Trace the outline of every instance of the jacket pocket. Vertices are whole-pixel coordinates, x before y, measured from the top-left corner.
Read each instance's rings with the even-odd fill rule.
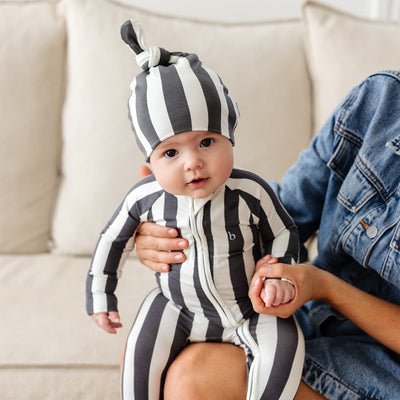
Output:
[[[355,162],[350,169],[339,191],[337,198],[339,202],[351,212],[355,213],[361,209],[369,200],[377,194],[377,190],[375,186],[371,184],[370,179],[367,178],[364,170],[367,168],[361,157],[357,156]]]

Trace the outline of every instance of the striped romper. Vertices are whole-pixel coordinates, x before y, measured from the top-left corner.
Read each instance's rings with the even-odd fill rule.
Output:
[[[253,173],[234,168],[229,179],[208,198],[202,199],[172,195],[164,191],[152,175],[143,179],[130,191],[102,233],[96,248],[87,280],[87,310],[89,314],[108,311],[117,311],[117,301],[114,293],[126,256],[133,247],[135,232],[140,223],[147,221],[178,228],[181,236],[189,240],[189,248],[185,250],[186,262],[179,264],[173,264],[169,273],[156,273],[158,287],[146,297],[128,336],[123,365],[121,389],[123,400],[163,399],[163,385],[168,367],[186,345],[195,342],[228,342],[242,347],[247,355],[248,375],[247,399],[293,399],[300,383],[304,354],[304,345],[302,333],[294,317],[284,319],[255,313],[248,295],[249,285],[255,270],[255,262],[266,254],[272,254],[282,262],[291,263],[298,262],[298,237],[297,228],[267,183]]]

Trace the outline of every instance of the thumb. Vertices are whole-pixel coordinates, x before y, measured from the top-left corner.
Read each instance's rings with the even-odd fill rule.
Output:
[[[116,323],[120,322],[120,317],[118,312],[112,311],[108,313],[109,317],[111,321],[112,322]]]

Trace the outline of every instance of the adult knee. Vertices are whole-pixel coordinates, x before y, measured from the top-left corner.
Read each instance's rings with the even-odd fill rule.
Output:
[[[198,373],[196,366],[202,361],[201,348],[199,349],[195,346],[191,346],[190,351],[183,350],[171,365],[167,371],[166,380],[164,388],[164,400],[179,400],[183,399],[188,400],[195,400],[200,399],[199,395],[204,384],[202,381],[202,375]]]
[[[246,360],[243,349],[231,344],[217,343],[197,343],[186,347],[178,356],[168,370],[166,382],[164,390],[165,400],[201,400],[205,399],[212,400],[219,400],[223,398],[227,400],[242,400],[246,398],[246,387],[247,383],[246,364]]]

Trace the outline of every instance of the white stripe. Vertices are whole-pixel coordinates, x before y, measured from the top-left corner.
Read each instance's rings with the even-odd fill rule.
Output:
[[[189,107],[193,131],[201,130],[207,132],[209,123],[208,118],[208,109],[203,90],[199,81],[192,69],[189,62],[186,57],[181,57],[178,61],[179,67],[176,69],[182,84],[188,106]]]
[[[190,335],[190,340],[193,342],[205,342],[207,338],[208,322],[208,320],[202,314],[198,313],[196,313],[195,315],[194,313],[194,318],[192,327],[192,331]]]
[[[221,226],[220,224],[212,224],[211,226],[214,244],[214,281],[216,289],[220,293],[223,303],[235,318],[238,324],[242,317],[241,311],[235,299],[235,294],[230,275],[228,258],[229,252],[229,239],[225,230]],[[211,221],[221,221],[221,224],[226,222],[225,219],[225,211],[224,196],[221,195],[211,203],[211,210],[210,215]],[[247,218],[241,219],[240,215],[240,221],[249,219]],[[253,264],[253,275],[254,273],[254,262]],[[248,208],[246,207],[247,215],[248,213]]]
[[[258,320],[256,329],[257,341],[257,351],[253,363],[256,363],[254,367],[255,373],[249,379],[249,385],[252,384],[254,390],[260,395],[263,393],[267,384],[272,371],[274,360],[275,360],[277,343],[278,339],[277,332],[277,318],[269,315],[260,315]],[[256,399],[259,397],[249,397],[249,399]],[[251,370],[253,367],[252,363]]]
[[[146,137],[141,130],[138,122],[136,108],[136,96],[135,94],[136,82],[137,84],[136,77],[132,82],[130,86],[131,90],[133,94],[130,98],[129,101],[129,107],[131,111],[130,113],[132,120],[134,128],[135,126],[136,134],[140,142],[143,146],[145,148],[146,154],[150,154],[152,150],[150,146]]]
[[[93,312],[95,313],[108,311],[107,302],[107,296],[105,292],[108,275],[104,274],[104,268],[105,262],[108,258],[113,241],[117,238],[128,217],[128,213],[126,207],[123,205],[119,213],[107,230],[101,236],[92,262],[91,271],[93,278],[92,282],[93,304]],[[123,265],[129,253],[129,250],[132,250],[133,241],[129,239],[125,246],[123,254],[117,267],[117,278],[121,275]]]
[[[133,29],[136,35],[139,46],[144,50],[148,49],[148,47],[146,43],[145,38],[144,32],[142,26],[139,21],[136,21],[131,19],[130,21]]]
[[[150,118],[157,134],[160,140],[161,141],[173,135],[173,129],[169,118],[168,113],[164,99],[161,77],[158,68],[154,68],[147,78],[147,101]]]
[[[186,232],[183,228],[181,231],[182,236],[189,241],[189,245],[188,249],[184,251],[186,259],[185,263],[182,266],[180,280],[182,296],[184,297],[186,307],[190,310],[200,314],[201,317],[205,317],[202,305],[196,293],[194,282],[195,249],[193,234],[189,228]],[[176,217],[177,219],[177,225],[183,227],[188,227],[187,220],[191,212],[192,202],[191,198],[183,196],[178,196],[178,208]]]

